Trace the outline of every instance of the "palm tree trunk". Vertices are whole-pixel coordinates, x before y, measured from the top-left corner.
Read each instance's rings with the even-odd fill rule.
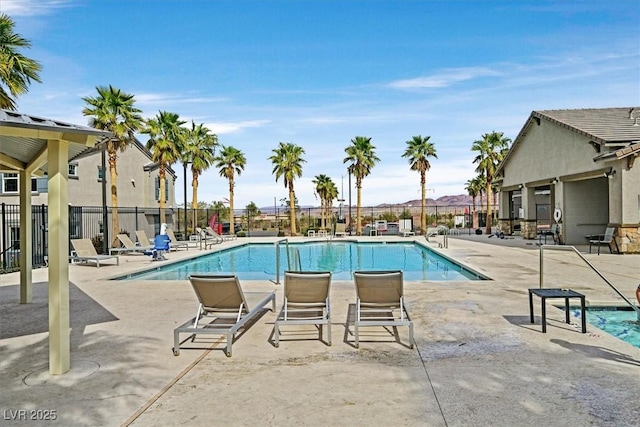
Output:
[[[356,182],[357,194],[356,225],[356,235],[359,236],[362,234],[361,221],[361,179],[357,177]]]
[[[165,175],[166,177],[166,172],[163,165],[160,166],[159,177],[160,181],[159,190],[160,191],[159,198],[160,220],[160,224],[166,223],[165,204],[166,206],[165,195],[166,182]]]
[[[421,172],[421,209],[420,226],[423,233],[426,233],[426,217],[425,213],[426,205],[426,177],[424,172]]]
[[[291,232],[291,236],[297,236],[296,229],[295,206],[295,196],[293,184],[292,182],[289,182],[289,194],[290,214]]]
[[[197,194],[199,182],[198,184],[198,174],[192,170],[192,218],[191,229],[194,230],[197,225],[197,214],[198,198]]]
[[[111,247],[115,245],[117,240],[117,236],[120,232],[119,225],[119,220],[117,206],[118,206],[117,183],[116,154],[115,149],[109,151],[109,160],[110,182],[112,217],[112,232],[111,237],[112,239],[109,246]],[[105,228],[108,225],[104,224]]]
[[[234,180],[233,178],[229,178],[229,206],[230,210],[229,221],[229,229],[231,234],[235,234],[235,229],[234,206]]]
[[[486,220],[486,234],[490,235],[491,233],[492,226],[491,222],[492,209],[490,201],[491,195],[491,183],[489,179],[487,179],[486,196],[487,207]]]

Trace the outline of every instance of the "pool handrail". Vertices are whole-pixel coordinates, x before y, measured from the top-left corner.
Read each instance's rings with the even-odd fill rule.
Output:
[[[281,243],[284,242],[286,246],[287,262],[287,266],[290,271],[291,269],[291,263],[288,237],[283,239],[279,240],[274,243],[275,249],[276,276],[275,284],[280,285],[280,252],[279,248]],[[300,266],[300,256],[298,251],[298,266]]]
[[[637,313],[638,319],[640,322],[640,307],[638,307],[627,298],[622,292],[618,290],[616,286],[607,279],[605,275],[601,272],[588,260],[573,246],[544,245],[540,245],[540,267],[539,286],[541,290],[543,287],[543,276],[544,272],[543,265],[543,259],[544,249],[562,251],[571,251],[575,253],[608,285]]]

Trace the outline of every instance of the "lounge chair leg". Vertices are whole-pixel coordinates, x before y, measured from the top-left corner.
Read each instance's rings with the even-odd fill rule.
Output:
[[[413,323],[410,323],[409,326],[409,332],[410,344],[410,348],[413,349],[414,347],[414,336]]]
[[[356,321],[354,329],[355,331],[355,348],[359,348],[359,330],[357,322]]]
[[[174,332],[174,341],[173,352],[174,356],[178,356],[180,354],[179,345],[179,332],[175,331]]]
[[[231,357],[232,355],[233,333],[229,332],[227,334],[227,341],[226,350],[225,352],[227,357]]]
[[[279,346],[279,329],[277,321],[274,325],[274,345],[277,349]]]
[[[327,341],[329,346],[333,345],[332,344],[331,329],[331,324],[330,320],[327,324],[327,335],[328,339]]]

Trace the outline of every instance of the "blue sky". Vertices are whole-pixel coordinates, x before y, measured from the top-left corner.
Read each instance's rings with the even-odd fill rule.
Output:
[[[236,183],[236,209],[253,201],[259,206],[269,206],[288,195],[282,181],[276,183],[268,157],[279,142],[292,142],[305,148],[304,176],[295,182],[297,198],[302,205],[318,205],[311,182],[317,174],[327,174],[349,198],[344,149],[356,135],[370,136],[381,161],[363,181],[363,204],[400,203],[419,198],[419,177],[402,157],[406,140],[417,134],[429,135],[439,154],[427,176],[428,197],[465,194],[464,183],[476,175],[471,144],[486,132],[501,131],[513,140],[533,110],[640,106],[640,9],[636,0],[482,1],[323,0],[254,1],[84,0],[0,0],[0,9],[16,20],[16,30],[33,43],[27,54],[43,63],[42,84],[34,83],[28,94],[18,99],[18,111],[86,125],[81,97],[94,95],[96,85],[112,85],[134,95],[145,117],[153,117],[161,110],[177,113],[182,119],[204,124],[217,134],[221,144],[234,146],[245,153],[248,165]],[[199,199],[209,203],[227,197],[227,184],[213,167],[200,178]],[[177,199],[183,201],[182,166],[178,164]]]

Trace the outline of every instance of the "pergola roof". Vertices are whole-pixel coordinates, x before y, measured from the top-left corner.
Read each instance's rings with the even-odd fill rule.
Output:
[[[61,140],[72,142],[69,146],[69,160],[73,160],[87,150],[94,146],[97,139],[110,136],[111,132],[103,131],[89,127],[76,125],[55,120],[43,118],[6,110],[0,110],[0,170],[9,171],[28,171],[32,174],[40,174],[47,171],[46,159],[47,151],[47,140]]]
[[[21,182],[30,176],[48,172],[48,233],[49,266],[48,270],[49,300],[49,370],[51,374],[62,374],[70,370],[70,356],[68,292],[69,288],[68,265],[69,234],[68,229],[68,190],[66,168],[69,161],[95,146],[97,138],[111,137],[112,133],[90,128],[0,109],[0,170],[19,172]],[[28,190],[20,189],[20,303],[30,303],[32,292],[32,248],[31,195]],[[49,170],[48,162],[52,163]]]

